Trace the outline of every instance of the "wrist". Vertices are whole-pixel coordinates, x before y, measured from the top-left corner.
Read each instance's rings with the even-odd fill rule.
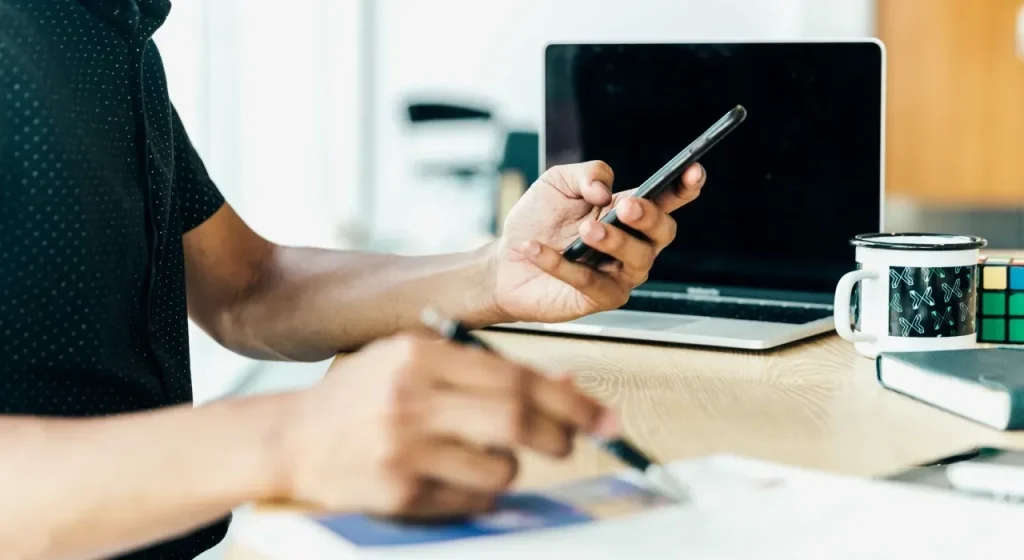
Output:
[[[326,394],[321,384],[312,387],[276,396],[279,402],[275,422],[277,428],[269,448],[272,456],[269,480],[273,481],[268,499],[315,508],[329,507],[334,512],[359,511],[366,507],[365,502],[360,500],[358,491],[363,487],[363,481],[359,480],[361,471],[359,465],[363,459],[353,454],[346,454],[354,458],[352,463],[330,461],[330,455],[337,453],[333,448],[338,444],[332,437],[325,439],[325,433],[342,434],[342,439],[351,441],[359,438],[356,427],[347,422],[338,423],[338,418],[325,418],[322,412],[327,409],[323,398],[330,398],[330,407],[342,410],[357,408],[353,403],[340,402]],[[359,445],[352,445],[353,450],[359,449]],[[334,369],[333,363],[327,375]]]
[[[253,452],[255,459],[261,467],[257,482],[253,490],[256,500],[265,501],[289,500],[293,494],[293,482],[297,465],[293,433],[299,430],[292,429],[296,419],[295,412],[302,407],[298,402],[301,392],[290,392],[268,396],[251,398],[251,411],[255,416],[254,421],[243,427],[253,437],[245,438]]]
[[[491,242],[466,254],[469,273],[464,276],[465,311],[461,315],[460,319],[472,328],[480,328],[496,324],[509,322],[513,319],[498,304],[497,291],[498,247],[497,242]]]

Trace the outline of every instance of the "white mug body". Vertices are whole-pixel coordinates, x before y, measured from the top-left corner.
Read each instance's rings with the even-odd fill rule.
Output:
[[[985,241],[976,237],[932,234],[874,234],[855,237],[857,270],[847,275],[837,288],[836,310],[844,301],[853,306],[851,313],[836,313],[837,333],[852,342],[860,355],[874,359],[881,352],[949,350],[969,348],[977,346],[977,324],[976,317],[979,255]],[[839,322],[844,319],[849,322],[845,330]],[[853,286],[853,298],[849,292]]]

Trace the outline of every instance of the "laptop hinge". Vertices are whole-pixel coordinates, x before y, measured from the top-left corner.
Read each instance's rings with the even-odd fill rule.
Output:
[[[721,290],[714,288],[687,286],[672,286],[668,290],[660,286],[651,288],[645,286],[633,290],[632,296],[651,298],[678,299],[713,302],[780,306],[787,307],[815,308],[833,310],[832,302],[818,294],[805,294],[751,289]]]

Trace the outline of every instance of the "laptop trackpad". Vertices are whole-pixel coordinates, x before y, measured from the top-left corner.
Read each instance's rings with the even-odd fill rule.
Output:
[[[577,325],[590,325],[608,328],[654,330],[670,330],[702,320],[704,318],[656,313],[651,313],[632,311],[607,311],[584,317],[570,322]]]

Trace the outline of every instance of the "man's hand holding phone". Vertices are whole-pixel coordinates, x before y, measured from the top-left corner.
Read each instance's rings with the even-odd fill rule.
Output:
[[[696,160],[744,120],[746,113],[742,107],[735,107],[638,188],[613,194],[614,171],[602,161],[552,167],[533,184],[509,214],[503,228],[504,234],[495,247],[494,304],[497,322],[528,321],[554,323],[620,307],[627,301],[632,290],[646,281],[654,260],[675,238],[676,224],[670,213],[696,199],[706,181],[706,172]]]
[[[646,180],[643,184],[632,191],[630,197],[640,199],[655,200],[667,189],[678,182],[683,173],[722,139],[746,119],[746,109],[737,105]],[[582,236],[565,248],[564,255],[567,260],[580,262],[593,266],[598,266],[615,258],[588,245]],[[619,227],[633,236],[643,238],[642,232],[629,227],[621,220],[617,210],[613,210],[601,218],[601,223]]]
[[[533,184],[506,219],[503,236],[496,246],[495,305],[503,319],[559,322],[623,306],[633,288],[645,282],[655,257],[675,238],[676,224],[670,213],[697,198],[706,180],[705,169],[698,163],[691,165],[674,184],[652,200],[632,197],[633,190],[612,194],[613,170],[604,162],[592,161],[581,164],[552,167]],[[577,238],[615,259],[595,267],[567,260],[561,250]],[[644,238],[634,237],[623,229],[599,221],[613,210],[626,226],[642,234]]]

